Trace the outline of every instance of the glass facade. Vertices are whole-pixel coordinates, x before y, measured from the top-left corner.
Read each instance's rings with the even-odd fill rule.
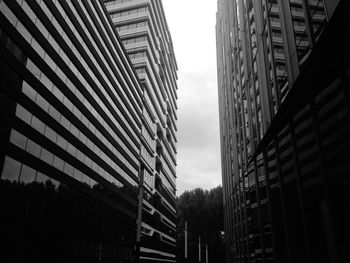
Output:
[[[161,1],[143,1],[137,0],[119,1],[104,1],[113,23],[124,45],[130,59],[137,72],[142,85],[143,98],[145,102],[145,106],[142,116],[142,138],[141,155],[145,165],[144,180],[144,191],[142,215],[142,222],[140,230],[140,258],[142,262],[175,262],[176,226],[175,194],[176,188],[176,146],[177,138],[176,134],[177,128],[177,92],[176,75],[177,67],[172,44],[171,36],[167,26],[166,20]]]
[[[340,29],[342,24],[348,23],[346,15],[349,10],[348,1],[288,0],[265,0],[261,1],[243,0],[227,1],[223,0],[218,2],[216,31],[217,35],[217,62],[223,187],[224,193],[224,219],[227,262],[344,262],[348,245],[340,232],[349,233],[349,227],[344,224],[336,225],[344,215],[340,206],[349,207],[344,201],[350,198],[345,193],[349,188],[341,174],[350,172],[344,158],[349,158],[349,140],[340,135],[349,131],[349,115],[348,74],[348,51],[345,33]],[[336,155],[339,159],[338,163],[329,163]],[[328,152],[331,147],[334,151]]]
[[[143,137],[151,141],[151,135],[143,127],[143,89],[102,2],[98,1],[45,1],[6,0],[0,2],[0,71],[2,82],[0,89],[0,128],[1,136],[0,165],[1,203],[2,213],[0,226],[1,258],[2,262],[42,261],[53,262],[135,262],[137,199],[142,158],[152,159],[150,155],[142,150]]]

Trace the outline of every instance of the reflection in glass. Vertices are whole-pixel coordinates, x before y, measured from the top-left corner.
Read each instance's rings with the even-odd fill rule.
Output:
[[[10,142],[23,149],[25,149],[27,141],[27,138],[20,133],[13,129],[12,128],[10,138]]]
[[[2,180],[16,181],[18,180],[21,168],[21,163],[15,160],[10,157],[6,156],[5,159],[4,166],[1,177]]]
[[[36,170],[35,170],[28,166],[24,164],[23,163],[20,176],[19,181],[25,184],[28,184],[34,182],[36,177]]]

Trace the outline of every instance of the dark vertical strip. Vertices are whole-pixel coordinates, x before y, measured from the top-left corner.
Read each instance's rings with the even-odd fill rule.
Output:
[[[330,195],[328,179],[326,162],[323,151],[322,146],[322,140],[320,131],[319,126],[319,120],[317,115],[315,102],[312,99],[310,102],[310,108],[311,112],[312,120],[315,136],[317,150],[320,167],[320,177],[321,177],[324,194],[324,199],[321,203],[321,208],[324,222],[323,220],[325,230],[327,246],[329,259],[331,263],[335,263],[338,262],[338,254],[336,245],[336,241],[333,223],[332,220],[332,210],[330,202]]]
[[[277,162],[278,176],[280,187],[279,186],[281,203],[282,213],[283,223],[285,235],[286,248],[288,261],[290,263],[292,262],[292,256],[290,243],[289,236],[288,223],[286,210],[285,203],[286,205],[284,186],[282,178],[282,174],[280,160],[279,146],[278,145],[277,137],[276,134],[273,140],[275,150],[276,162]]]
[[[274,237],[274,230],[273,226],[272,215],[271,204],[272,200],[270,192],[270,183],[268,169],[268,163],[267,165],[268,160],[267,156],[267,152],[266,147],[263,151],[263,158],[265,174],[265,179],[267,195],[268,203],[268,212],[270,224],[271,233],[272,243],[272,247],[275,254],[276,249]],[[274,253],[274,257],[273,262],[277,263],[277,259]]]
[[[294,125],[293,120],[290,120],[289,125],[289,130],[291,138],[292,145],[293,157],[294,164],[296,176],[298,191],[299,203],[301,211],[302,222],[303,226],[303,230],[305,246],[306,254],[306,261],[310,263],[311,263],[309,238],[308,237],[308,231],[305,217],[306,209],[305,211],[304,197],[303,188],[301,180],[301,176],[300,165],[298,156],[298,152],[295,133],[295,129]]]
[[[136,261],[139,262],[140,262],[140,256],[141,234],[142,214],[143,201],[144,189],[143,182],[144,184],[144,169],[145,169],[142,164],[140,167],[139,176],[139,189],[138,202],[137,221],[136,219],[137,225],[136,240],[136,244],[135,249],[137,250],[135,251],[136,257]]]
[[[257,202],[258,215],[259,229],[260,240],[262,252],[262,262],[265,262],[265,253],[264,234],[264,227],[262,223],[261,212],[261,203],[260,192],[259,177],[258,170],[257,166],[256,159],[254,159],[254,172],[256,184],[256,188]]]

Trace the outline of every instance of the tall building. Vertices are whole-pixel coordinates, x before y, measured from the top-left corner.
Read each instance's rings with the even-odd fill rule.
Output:
[[[109,13],[141,82],[142,90],[142,99],[144,103],[142,133],[145,138],[142,142],[142,153],[147,156],[147,163],[145,167],[143,186],[142,211],[140,207],[139,215],[141,231],[137,235],[140,242],[140,262],[175,262],[176,234],[176,205],[175,201],[176,185],[176,151],[177,90],[177,66],[174,54],[171,36],[168,28],[162,4],[160,0],[105,0],[105,4]]]
[[[144,139],[144,94],[143,89],[105,8],[103,1],[1,0],[0,5],[0,171],[1,178],[0,183],[0,262],[135,262],[136,223],[138,204],[138,190],[145,161],[142,145]]]
[[[347,0],[219,0],[216,25],[217,45],[217,59],[224,207],[224,218],[227,262],[347,262],[347,255],[350,245],[346,237],[350,234],[348,222],[349,199],[350,143],[348,135],[350,131],[349,68],[349,42],[347,38],[350,6]]]

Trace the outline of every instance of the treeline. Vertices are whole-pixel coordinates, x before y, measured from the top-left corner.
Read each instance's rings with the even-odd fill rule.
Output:
[[[178,233],[177,240],[177,262],[180,263],[184,262],[184,239],[185,221],[187,221],[188,239],[188,262],[198,262],[199,251],[198,246],[199,235],[201,238],[201,262],[205,262],[205,251],[206,243],[208,246],[208,262],[220,263],[225,261],[223,233],[223,204],[222,187],[219,186],[210,190],[205,190],[198,188],[190,191],[186,191],[177,199],[177,212],[178,218],[177,229]]]

